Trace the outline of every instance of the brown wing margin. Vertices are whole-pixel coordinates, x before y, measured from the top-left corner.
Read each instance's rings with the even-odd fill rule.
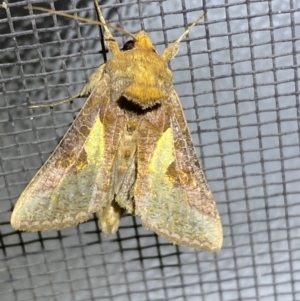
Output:
[[[142,156],[138,158],[138,176],[135,187],[135,196],[136,214],[140,215],[144,226],[151,229],[173,243],[193,247],[200,250],[213,251],[218,251],[222,247],[223,233],[220,218],[212,195],[207,184],[204,174],[197,159],[190,134],[183,114],[177,93],[173,89],[169,95],[168,108],[164,108],[160,114],[164,114],[164,118],[152,118],[147,116],[147,123],[155,123],[162,128],[162,132],[151,131],[151,127],[142,135],[146,137],[152,137],[154,148],[150,161]],[[142,147],[145,142],[141,136],[138,147]]]
[[[105,205],[107,193],[111,179],[110,174],[113,158],[111,154],[115,152],[118,142],[119,134],[123,127],[123,119],[115,104],[110,101],[110,79],[108,75],[104,75],[94,92],[88,99],[58,146],[21,195],[14,209],[11,219],[12,226],[18,230],[32,231],[58,229],[77,224],[88,219],[89,215]]]

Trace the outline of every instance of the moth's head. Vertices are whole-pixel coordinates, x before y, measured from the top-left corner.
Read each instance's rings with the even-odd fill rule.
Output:
[[[121,50],[123,51],[127,51],[129,50],[138,48],[139,49],[147,49],[155,52],[155,47],[152,42],[150,38],[147,34],[146,32],[142,31],[134,35],[134,40],[130,40],[126,42]]]
[[[150,50],[155,51],[155,48],[151,40],[147,34],[143,31],[142,31],[134,35],[134,40],[131,40],[125,43],[122,49],[124,51],[130,50],[136,48],[134,49],[138,48],[141,49],[141,48]]]
[[[150,38],[145,31],[141,31],[135,35],[135,47],[138,48],[146,48],[152,49],[156,48],[154,47]]]

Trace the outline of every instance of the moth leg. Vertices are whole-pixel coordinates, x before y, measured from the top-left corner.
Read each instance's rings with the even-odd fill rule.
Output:
[[[54,102],[45,104],[36,104],[28,106],[30,108],[53,107],[69,102],[70,102],[77,98],[79,98],[89,93],[93,94],[92,93],[96,88],[99,84],[101,80],[104,73],[105,64],[103,64],[93,72],[85,86],[83,87],[81,91],[74,95],[70,97],[69,98]]]
[[[121,52],[120,51],[119,47],[115,39],[111,33],[109,29],[106,25],[103,25],[104,29],[104,38],[106,43],[109,50],[113,55],[116,55]],[[106,24],[106,22],[103,16],[99,5],[97,1],[98,0],[94,0],[94,5],[96,9],[98,16],[100,20],[103,24]]]
[[[174,57],[175,57],[178,51],[180,43],[186,36],[190,31],[201,19],[205,17],[206,13],[205,11],[196,21],[192,23],[178,39],[167,48],[164,51],[161,57],[164,61],[168,62]]]
[[[103,64],[95,70],[89,78],[87,82],[80,92],[78,93],[81,97],[82,96],[88,93],[92,93],[97,87],[101,81],[102,78],[104,73],[105,65],[106,64]]]

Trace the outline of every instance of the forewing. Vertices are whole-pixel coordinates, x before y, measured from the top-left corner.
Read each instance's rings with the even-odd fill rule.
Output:
[[[205,176],[197,159],[190,134],[183,114],[177,93],[172,89],[167,104],[155,113],[146,115],[140,128],[138,144],[138,172],[134,192],[134,196],[136,209],[135,213],[140,216],[144,225],[175,244],[184,245],[201,250],[215,251],[221,248],[223,237],[221,222],[212,194],[208,186]]]
[[[94,92],[89,98],[58,146],[21,195],[14,209],[11,220],[11,224],[15,229],[30,231],[60,229],[71,225],[75,225],[88,219],[89,215],[107,204],[111,180],[111,168],[121,132],[123,128],[124,117],[116,105],[110,101],[110,80],[108,75],[104,75]]]

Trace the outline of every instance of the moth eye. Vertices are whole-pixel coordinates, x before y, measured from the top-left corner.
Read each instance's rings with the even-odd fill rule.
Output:
[[[135,48],[135,41],[131,40],[130,40],[126,42],[121,50],[123,51],[127,51],[132,49]]]

